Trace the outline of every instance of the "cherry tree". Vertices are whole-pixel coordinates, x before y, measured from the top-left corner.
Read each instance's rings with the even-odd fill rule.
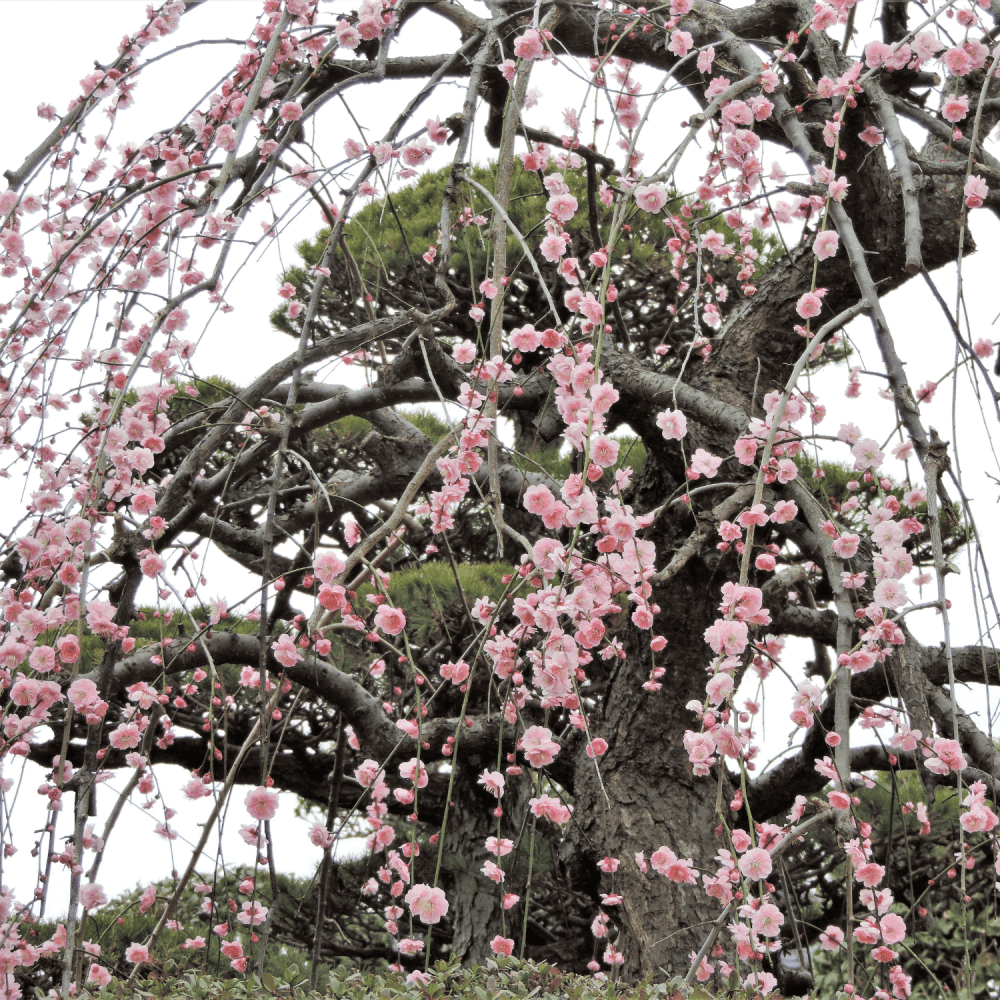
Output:
[[[10,795],[24,759],[45,767],[50,822],[38,841],[12,817],[2,831],[7,859],[30,846],[72,875],[63,923],[41,949],[25,936],[42,899],[2,898],[4,995],[44,952],[62,962],[61,988],[144,976],[173,944],[183,894],[202,891],[205,935],[186,932],[189,952],[214,944],[239,974],[253,969],[282,927],[275,852],[314,850],[318,863],[312,957],[384,958],[419,979],[433,957],[529,955],[597,973],[740,982],[749,993],[795,992],[781,954],[830,952],[848,992],[908,997],[915,974],[904,956],[927,906],[874,845],[858,792],[879,782],[894,789],[891,808],[928,835],[936,789],[962,803],[951,834],[956,906],[973,905],[967,881],[996,861],[997,752],[984,714],[961,686],[997,684],[996,609],[983,530],[996,516],[971,502],[953,448],[925,420],[936,393],[989,433],[1000,412],[989,366],[995,350],[974,303],[992,289],[961,282],[976,224],[999,207],[1000,4],[766,0],[745,6],[690,0],[632,8],[616,2],[578,3],[267,0],[219,85],[179,122],[143,137],[121,135],[115,119],[143,97],[143,70],[161,57],[193,58],[169,41],[200,4],[170,0],[120,43],[115,61],[86,75],[65,111],[39,104],[53,131],[6,178],[0,201],[3,447],[28,499],[7,505],[2,601],[3,791]],[[186,768],[185,801],[212,800],[210,819],[168,888],[142,895],[155,923],[113,967],[88,940],[88,919],[109,903],[100,879],[125,801],[154,795],[158,767]],[[237,301],[230,284],[248,269],[275,291],[273,320],[244,316],[245,339],[220,346],[263,359],[243,385],[199,363]],[[331,869],[344,834],[362,827],[368,860],[357,906],[381,922],[359,945],[326,922]],[[204,874],[227,870],[211,842],[222,815],[241,826],[257,874],[233,888]],[[280,790],[325,808],[298,846],[272,842]],[[883,300],[901,286],[925,288],[937,311],[907,330],[891,327]],[[769,695],[796,736],[779,760],[763,767],[761,711]],[[916,387],[907,376],[932,332],[955,355],[952,369]],[[305,214],[310,238],[277,266],[258,255]],[[801,863],[817,845],[835,858],[822,880],[831,904],[813,920],[818,887]],[[127,776],[117,806],[97,818],[95,788],[115,772]],[[953,636],[955,613],[974,605],[979,626]],[[850,332],[864,329],[878,353],[865,363]],[[156,833],[175,837],[168,809]]]

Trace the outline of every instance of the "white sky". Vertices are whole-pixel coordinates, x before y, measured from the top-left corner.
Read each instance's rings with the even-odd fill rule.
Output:
[[[9,0],[0,7],[0,29],[8,41],[5,54],[7,77],[18,82],[6,105],[6,138],[0,161],[2,168],[15,167],[51,127],[34,114],[37,103],[48,100],[62,113],[95,60],[110,62],[119,38],[145,23],[145,3],[134,0]],[[321,223],[315,206],[309,202],[278,238],[252,253],[249,265],[236,273],[226,295],[235,312],[211,317],[211,330],[194,359],[198,374],[218,374],[242,384],[292,349],[293,341],[270,330],[267,317],[277,303],[278,271],[294,259],[294,243],[313,234]],[[961,468],[967,494],[975,500],[988,555],[1000,549],[996,510],[998,487],[987,474],[1000,475],[991,437],[996,418],[987,400],[982,418],[963,368],[952,395],[952,383],[943,384],[924,416],[952,444],[955,464]],[[111,145],[171,127],[215,85],[238,50],[236,45],[191,49],[144,71],[137,88],[135,107],[118,118]],[[921,280],[916,279],[883,302],[912,386],[938,379],[954,364],[954,343],[950,330]],[[115,834],[101,880],[110,893],[184,867],[187,855],[179,839],[172,847],[151,833],[162,814],[136,808],[127,811]],[[981,211],[973,215],[972,231],[983,250],[964,263],[972,337],[997,339],[996,254],[1000,225]],[[856,421],[869,435],[885,440],[893,426],[891,406],[876,397],[881,380],[865,376],[862,399],[844,400],[845,369],[819,374],[811,386],[830,410],[821,432],[835,435],[841,421]],[[44,821],[43,800],[36,792],[42,769],[27,765],[16,800],[8,798],[8,822],[14,826],[19,853],[3,864],[2,881],[26,900],[36,883],[37,863],[29,857],[33,833]],[[183,18],[181,30],[149,51],[156,55],[197,38],[247,38],[260,6],[247,0],[213,0]],[[305,838],[307,823],[292,817],[292,797],[286,795],[273,825],[279,869],[308,875],[321,855]],[[955,643],[976,642],[984,620],[995,626],[989,613],[977,621],[965,555],[959,558],[963,576],[948,578]],[[379,100],[355,91],[351,103],[377,139],[402,98],[412,93],[412,82],[380,84]],[[178,788],[186,772],[158,770],[165,804],[184,809],[171,824],[193,841],[209,803],[182,803]],[[559,130],[564,90],[554,87],[555,68],[541,64],[532,82],[545,96],[529,120]],[[403,48],[431,52],[448,51],[456,34],[423,15],[402,35]],[[781,751],[790,730],[784,693],[770,699],[765,717],[764,759]],[[349,127],[343,112],[330,107],[321,122],[320,145],[327,162],[336,162]],[[666,123],[679,123],[691,107],[683,96],[646,144],[647,163],[656,163],[679,136]],[[220,592],[245,594],[251,588],[225,559],[212,555],[207,570]],[[850,327],[861,365],[873,371],[882,368],[866,319]],[[465,87],[447,85],[417,117],[445,117],[459,107]],[[932,610],[913,614],[907,621],[922,641],[940,640],[940,621]],[[254,852],[232,833],[225,842],[226,863],[252,863]],[[125,777],[120,771],[100,792],[98,829]],[[947,301],[954,303],[956,282],[953,266],[934,275]],[[52,879],[50,913],[60,910],[67,880],[59,873]],[[10,482],[2,495],[15,516],[23,509],[20,489]],[[210,317],[203,306],[195,308],[186,334],[192,339]],[[981,692],[970,692],[962,701],[985,722]],[[846,460],[846,449],[824,442],[824,458]],[[790,643],[786,662],[791,669],[796,650],[811,657],[808,643]],[[29,40],[38,37],[40,15],[45,18],[44,55]],[[431,170],[443,165],[447,152],[439,152],[430,162]],[[237,790],[232,806],[241,814],[243,792]],[[141,857],[141,866],[119,862],[123,852],[131,860]],[[246,227],[249,234],[261,232],[255,217]],[[5,774],[17,778],[17,766],[8,762]],[[327,376],[335,382],[344,378],[344,369]],[[953,411],[960,433],[953,432]]]

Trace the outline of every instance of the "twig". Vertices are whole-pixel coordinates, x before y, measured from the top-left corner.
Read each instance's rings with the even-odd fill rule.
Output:
[[[678,549],[667,566],[650,578],[653,584],[660,585],[672,579],[701,549],[704,544],[712,535],[721,521],[729,518],[742,509],[753,494],[753,484],[747,483],[741,485],[736,491],[711,510],[711,519],[705,518]]]
[[[865,311],[868,306],[867,300],[863,298],[843,311],[818,330],[810,340],[795,364],[786,383],[785,389],[771,418],[771,424],[762,453],[752,501],[753,506],[761,502],[767,465],[770,458],[778,429],[788,402],[802,373],[817,349],[827,337],[851,320]],[[755,526],[752,522],[747,530],[740,575],[740,586],[746,586],[749,572],[749,563],[755,530]]]
[[[910,159],[908,154],[906,141],[894,110],[880,84],[875,79],[867,84],[868,96],[879,112],[899,175],[904,215],[904,240],[906,253],[905,268],[911,274],[916,274],[924,270],[921,251],[922,233],[919,202]]]
[[[460,171],[457,178],[476,188],[490,203],[495,211],[500,215],[507,227],[517,238],[538,280],[552,314],[554,324],[559,324],[559,314],[548,287],[542,275],[536,259],[525,239],[507,213],[488,190],[465,173]]]
[[[260,721],[258,717],[254,723],[231,767],[222,790],[218,796],[211,812],[204,824],[201,836],[191,855],[188,865],[183,876],[178,882],[174,892],[146,942],[147,949],[153,949],[167,922],[171,919],[182,894],[190,880],[198,861],[211,833],[216,820],[234,785],[242,763],[250,749],[257,740],[260,732]],[[144,962],[137,962],[126,984],[126,990],[131,989],[140,970],[143,966]],[[268,708],[273,709],[281,695],[281,685],[276,685]]]
[[[704,944],[693,960],[689,971],[684,980],[684,986],[689,987],[693,984],[699,967],[702,961],[708,953],[729,916],[735,904],[731,901],[716,920]],[[828,818],[830,814],[829,809],[825,809],[810,817],[788,832],[770,851],[772,857],[777,859],[787,846],[795,841],[811,827]]]

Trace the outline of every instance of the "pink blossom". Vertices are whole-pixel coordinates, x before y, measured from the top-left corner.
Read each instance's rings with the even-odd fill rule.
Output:
[[[855,873],[855,879],[869,888],[873,888],[880,883],[885,874],[885,868],[874,862],[870,862],[858,867]]]
[[[342,47],[353,49],[359,45],[362,39],[360,32],[346,20],[342,19],[338,21],[335,31],[337,38],[338,44]]]
[[[66,696],[76,712],[84,712],[99,701],[97,687],[94,681],[86,678],[79,678],[70,685]]]
[[[419,788],[426,787],[429,781],[428,773],[424,764],[414,757],[398,766],[399,774],[405,779],[414,783]]]
[[[524,752],[530,765],[537,768],[551,764],[560,749],[559,744],[554,741],[550,730],[541,726],[533,726],[526,729],[517,746]]]
[[[505,777],[498,771],[494,771],[484,770],[477,783],[483,785],[487,790],[498,798],[502,797],[504,793]]]
[[[905,586],[896,579],[886,579],[876,586],[873,595],[873,601],[880,607],[889,607],[895,609],[903,607],[908,601]]]
[[[751,125],[753,121],[753,112],[747,103],[741,100],[731,100],[723,107],[721,117],[724,130],[728,132],[734,131],[738,127]]]
[[[423,924],[436,924],[449,911],[449,905],[444,892],[441,888],[433,888],[425,884],[421,883],[413,886],[405,896],[405,900],[414,916],[419,918]]]
[[[279,637],[279,639],[271,644],[271,648],[276,661],[284,666],[289,667],[293,666],[303,658],[298,648],[295,643],[289,635],[286,634]]]
[[[122,723],[109,735],[109,742],[112,747],[119,750],[130,749],[138,746],[141,741],[141,736],[138,725],[134,722],[129,723]]]
[[[256,901],[243,901],[241,912],[237,914],[237,920],[246,926],[258,926],[264,922],[267,916],[269,908]]]
[[[312,565],[315,577],[325,584],[332,585],[336,579],[345,570],[345,564],[332,550],[323,550],[314,557]]]
[[[875,922],[875,918],[871,916],[865,918],[864,922],[854,930],[853,934],[856,940],[860,943],[868,945],[876,943],[880,936],[880,931]]]
[[[854,444],[851,450],[852,454],[855,458],[855,469],[860,471],[868,468],[877,469],[885,459],[884,453],[873,439],[865,438]]]
[[[693,38],[690,33],[679,29],[674,29],[671,34],[668,46],[668,50],[680,58],[684,57],[690,50],[693,45]]]
[[[748,627],[745,622],[723,619],[719,619],[704,632],[705,640],[717,655],[738,655],[746,646],[748,639]]]
[[[546,203],[546,209],[558,222],[567,222],[571,220],[579,207],[577,199],[573,195],[568,193],[553,195]]]
[[[722,459],[713,455],[701,448],[698,448],[692,457],[691,464],[691,470],[700,475],[704,475],[708,478],[713,478],[717,475]]]
[[[488,852],[495,856],[505,856],[510,854],[514,847],[514,842],[507,838],[499,838],[492,836],[486,839],[485,845]]]
[[[753,971],[748,974],[743,982],[743,987],[751,994],[759,993],[764,997],[774,990],[777,985],[777,979],[771,972],[763,972]]]
[[[730,697],[734,688],[734,679],[730,674],[724,673],[718,673],[710,679],[706,685],[706,690],[708,697],[709,703],[716,706],[722,704],[726,699]]]
[[[443,145],[447,140],[449,135],[449,131],[447,127],[441,124],[438,118],[433,119],[428,119],[426,122],[427,135],[433,142],[439,145]]]
[[[707,230],[701,237],[700,244],[703,248],[709,250],[715,257],[726,258],[732,256],[735,248],[731,245],[726,243],[724,235],[714,230]]]
[[[851,796],[846,792],[839,790],[834,790],[828,793],[828,801],[833,808],[839,810],[846,810],[850,808],[851,804]]]
[[[515,943],[513,939],[506,938],[498,934],[491,940],[491,947],[493,954],[506,956],[508,957],[512,956]]]
[[[844,931],[840,928],[831,924],[820,935],[820,942],[823,949],[829,951],[835,951],[842,945],[844,938]]]
[[[796,305],[796,311],[798,315],[804,319],[809,319],[818,316],[822,308],[821,297],[815,292],[808,292],[800,296]]]
[[[746,466],[750,466],[754,464],[758,447],[758,442],[753,436],[745,436],[739,438],[736,442],[734,448],[735,456],[740,464]]]
[[[886,945],[890,945],[902,942],[906,936],[906,927],[905,922],[902,917],[894,913],[888,913],[880,919],[880,926],[883,940]]]
[[[476,346],[472,341],[464,340],[453,346],[452,355],[456,362],[460,364],[468,364],[475,360],[476,354]]]
[[[834,230],[824,230],[818,234],[814,242],[814,252],[819,260],[824,260],[833,256],[837,253],[839,242],[839,236]]]
[[[107,903],[108,899],[101,885],[97,883],[89,882],[80,887],[80,901],[84,908],[90,910],[96,909]]]
[[[528,352],[537,350],[541,344],[541,336],[532,325],[527,324],[523,326],[512,330],[509,335],[509,342],[511,347],[519,351]]]
[[[606,413],[619,400],[619,392],[609,383],[601,383],[590,388],[590,393],[592,408],[593,412],[598,415]]]
[[[780,929],[783,923],[783,916],[779,908],[772,903],[764,903],[754,912],[751,921],[754,931],[762,936],[769,937],[777,937],[780,933]]]
[[[403,147],[401,154],[402,160],[408,167],[413,168],[418,166],[431,157],[434,151],[434,147],[428,142],[426,138],[421,137]]]
[[[685,415],[679,410],[668,410],[656,414],[656,424],[660,428],[664,438],[668,440],[680,440],[687,434],[687,424]]]
[[[978,176],[972,175],[967,180],[964,187],[965,203],[968,208],[977,208],[982,206],[989,192],[989,188],[984,180]]]
[[[866,64],[871,68],[877,68],[883,65],[892,55],[892,46],[881,41],[874,40],[866,44],[864,52]]]
[[[883,945],[873,949],[871,953],[876,962],[889,963],[894,961],[898,957],[898,953]]]
[[[967,116],[969,108],[969,99],[967,95],[963,95],[959,97],[953,96],[948,97],[944,102],[941,109],[941,115],[949,122],[956,123],[962,120]]]
[[[136,942],[132,942],[125,950],[125,955],[126,961],[135,964],[143,963],[148,961],[149,957],[148,947],[140,944]]]
[[[325,849],[331,847],[335,839],[332,831],[328,831],[322,823],[317,822],[313,824],[310,829],[309,836],[310,841],[316,846]]]
[[[151,551],[147,551],[140,560],[140,569],[143,575],[154,580],[160,574],[165,571],[166,564],[162,557]]]
[[[832,27],[837,24],[837,13],[836,9],[826,4],[820,3],[814,4],[814,15],[810,26],[813,31],[824,31]]]
[[[540,797],[529,799],[529,806],[534,816],[541,818],[546,818],[557,824],[566,824],[572,816],[572,809],[558,799],[543,793]]]
[[[773,523],[782,524],[790,522],[797,516],[798,510],[797,506],[794,501],[777,501],[774,506],[770,519]]]
[[[384,603],[377,609],[374,621],[376,627],[391,635],[397,635],[401,633],[406,623],[406,618],[402,611]]]
[[[514,53],[519,59],[536,60],[544,58],[546,52],[541,33],[534,29],[529,29],[516,39],[514,43]]]
[[[873,125],[869,125],[859,134],[859,138],[868,145],[874,148],[879,145],[884,141],[884,135],[882,130]]]
[[[620,443],[604,435],[600,435],[594,439],[591,448],[591,460],[602,468],[608,468],[614,465],[617,460]]]
[[[556,502],[548,487],[543,484],[539,484],[528,488],[524,493],[523,504],[528,511],[539,516],[543,516],[550,511]]]
[[[857,553],[860,542],[860,536],[853,533],[843,533],[830,544],[835,554],[844,559],[853,557]]]
[[[93,983],[100,987],[108,986],[112,978],[111,972],[106,968],[97,963],[92,963],[89,968],[87,983]]]
[[[248,813],[257,820],[271,820],[276,813],[278,802],[278,797],[276,792],[263,786],[258,786],[250,791],[246,796],[244,802]]]
[[[667,201],[667,194],[660,185],[638,185],[633,192],[637,206],[646,211],[655,214],[659,213]]]
[[[487,877],[496,883],[501,884],[505,879],[505,872],[494,862],[487,860],[481,868],[481,872]]]
[[[237,134],[234,128],[227,123],[222,125],[216,130],[215,137],[215,143],[221,148],[229,152],[235,151],[237,142]]]
[[[655,871],[673,881],[679,883],[695,884],[696,880],[692,859],[679,859],[669,847],[663,846],[653,853],[650,860],[650,864]]]
[[[555,234],[550,234],[541,241],[540,248],[543,257],[551,263],[556,263],[566,254],[567,244],[561,235]]]
[[[450,680],[452,684],[458,685],[464,682],[470,676],[470,665],[461,660],[454,663],[445,663],[440,666],[439,671],[443,679]]]
[[[758,526],[762,526],[766,524],[768,519],[764,504],[762,503],[753,506],[739,515],[738,522],[742,527],[747,528],[753,525]]]
[[[738,866],[740,871],[747,878],[756,881],[766,879],[770,874],[773,868],[771,856],[765,849],[757,847],[748,851],[739,859]]]
[[[941,738],[935,740],[933,746],[934,756],[927,759],[926,763],[929,769],[938,774],[946,774],[949,770],[956,771],[965,770],[968,764],[959,744],[956,740]]]
[[[972,68],[972,60],[969,54],[964,47],[958,46],[954,46],[946,51],[942,58],[950,72],[957,76],[965,76]]]

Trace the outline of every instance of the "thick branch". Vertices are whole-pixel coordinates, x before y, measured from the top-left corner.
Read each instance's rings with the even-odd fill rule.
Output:
[[[381,700],[366,690],[355,678],[323,660],[308,654],[291,668],[276,662],[268,649],[267,667],[276,674],[282,674],[336,706],[353,727],[362,745],[362,752],[384,762],[390,755],[403,760],[416,755],[416,741],[400,731],[384,712]],[[113,682],[119,689],[142,680],[153,683],[162,673],[172,674],[206,666],[211,662],[218,666],[256,663],[259,656],[258,636],[216,631],[174,655],[156,645],[146,647],[117,662],[113,672]],[[481,761],[495,760],[502,722],[499,716],[470,718],[472,725],[464,725],[457,719],[430,719],[423,722],[420,735],[426,745],[420,756],[426,763],[447,758],[442,751],[449,736],[454,736],[461,724],[462,760],[471,766],[481,765]],[[561,784],[572,787],[571,752],[563,754],[566,766],[553,766],[549,771]],[[515,752],[515,727],[503,726],[503,752]],[[153,656],[163,657],[164,664],[153,663]],[[80,676],[96,678],[96,674]]]

